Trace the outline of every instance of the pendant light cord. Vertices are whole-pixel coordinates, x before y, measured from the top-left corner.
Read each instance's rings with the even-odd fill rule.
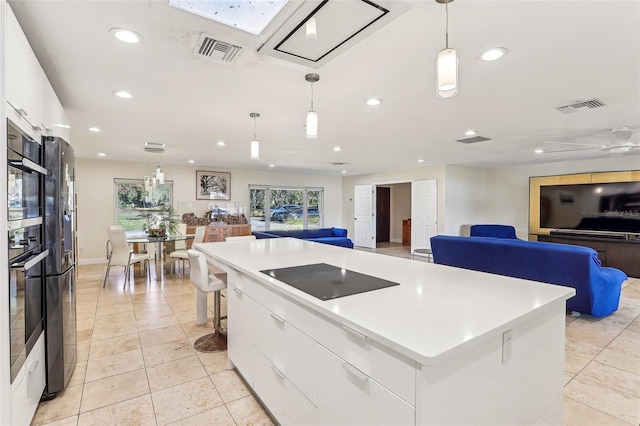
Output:
[[[314,98],[313,93],[313,82],[311,82],[311,111],[314,111],[314,107],[313,98]]]
[[[446,49],[448,49],[448,0],[445,4],[446,18],[446,26],[445,39]]]
[[[255,141],[257,140],[256,135],[256,116],[253,117],[254,121],[254,136],[253,140]]]

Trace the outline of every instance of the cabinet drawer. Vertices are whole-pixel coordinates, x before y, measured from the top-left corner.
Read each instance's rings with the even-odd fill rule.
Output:
[[[228,317],[227,321],[228,357],[249,384],[253,386],[253,362],[252,358],[253,346],[256,303],[251,297],[231,285],[230,284],[227,293],[227,305]]]
[[[292,383],[284,373],[271,363],[256,349],[254,349],[254,357],[255,373],[254,388],[262,401],[278,421],[281,425],[294,425],[317,424],[315,418],[317,409]]]
[[[371,340],[364,334],[349,327],[340,325],[331,320],[318,319],[318,342],[342,358],[349,363],[386,387],[409,403],[415,406],[415,362]]]
[[[415,425],[415,408],[382,386],[364,373],[334,354],[323,348],[319,348],[319,364],[318,413],[317,424],[364,425]]]
[[[317,400],[317,354],[319,346],[315,341],[282,318],[261,306],[257,306],[255,320],[256,327],[254,341],[256,348],[306,396],[314,405]]]
[[[313,339],[317,341],[317,327],[318,319],[317,315],[291,300],[272,291],[264,289],[267,291],[259,300],[266,308],[279,317],[283,319]]]
[[[12,424],[17,425],[26,425],[30,424],[45,386],[45,369],[44,332],[43,332],[32,349],[15,381],[11,384]]]

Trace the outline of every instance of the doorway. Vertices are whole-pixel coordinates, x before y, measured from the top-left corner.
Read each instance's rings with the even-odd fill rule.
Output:
[[[391,218],[390,214],[391,204],[391,190],[389,187],[377,186],[376,189],[376,243],[385,242],[390,242],[390,222]]]

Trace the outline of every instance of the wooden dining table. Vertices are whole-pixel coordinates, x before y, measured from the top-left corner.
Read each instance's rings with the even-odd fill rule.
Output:
[[[127,242],[131,244],[156,244],[156,254],[158,254],[155,261],[156,279],[158,281],[162,281],[163,275],[163,260],[162,251],[164,243],[172,243],[176,241],[186,241],[194,238],[196,234],[172,235],[168,235],[164,237],[150,237],[143,233],[127,233]]]

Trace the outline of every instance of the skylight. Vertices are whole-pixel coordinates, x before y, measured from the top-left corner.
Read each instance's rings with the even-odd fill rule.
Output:
[[[289,0],[169,0],[169,5],[174,7],[209,19],[258,36],[274,18],[286,4]]]

